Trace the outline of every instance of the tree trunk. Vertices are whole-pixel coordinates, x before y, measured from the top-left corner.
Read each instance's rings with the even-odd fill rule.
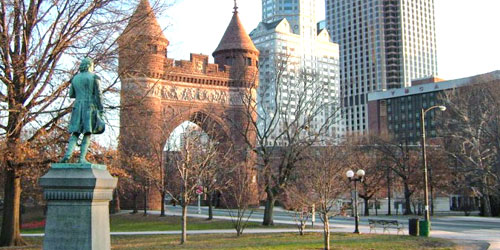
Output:
[[[181,240],[180,244],[184,244],[187,240],[187,204],[186,204],[183,199],[182,206],[182,216],[181,220],[182,228]]]
[[[137,206],[138,201],[138,199],[137,201],[138,195],[136,191],[133,195],[133,209],[132,214],[137,214],[138,212],[138,204]]]
[[[147,209],[148,201],[147,203],[148,197],[148,189],[145,189],[143,197],[143,216],[147,216]]]
[[[118,192],[118,188],[116,188],[113,192],[113,199],[110,203],[110,212],[111,214],[115,214],[119,212],[120,212],[120,200]]]
[[[160,217],[165,217],[165,202],[166,192],[163,190],[162,189],[161,196],[161,210]]]
[[[408,215],[412,214],[411,205],[411,194],[407,180],[404,180],[404,188],[405,204],[405,208],[404,215]]]
[[[329,224],[328,215],[326,214],[322,214],[323,218],[324,232],[324,248],[325,250],[329,250],[330,248],[330,233]]]
[[[485,177],[483,181],[482,194],[481,200],[482,212],[482,216],[489,217],[493,216],[492,215],[491,208],[490,195],[488,189],[484,186],[488,184],[488,182]]]
[[[5,171],[4,202],[2,228],[0,236],[0,246],[15,246],[26,245],[20,234],[20,206],[21,184],[21,179],[17,172],[14,168],[10,168]]]
[[[490,217],[492,216],[491,209],[490,197],[489,196],[486,191],[486,193],[481,197],[482,215],[482,216],[486,217]]]
[[[208,192],[207,196],[208,204],[208,219],[206,220],[212,220],[213,218],[213,194],[212,192]]]
[[[7,134],[11,135],[6,137],[7,147],[7,152],[1,152],[6,154],[6,166],[4,166],[4,202],[2,226],[0,236],[0,246],[19,246],[26,245],[26,243],[22,238],[20,234],[20,201],[22,188],[21,187],[21,177],[16,167],[12,161],[16,159],[16,155],[15,150],[18,146],[18,141],[20,141],[21,135],[20,127],[17,129],[7,131]],[[8,127],[13,128],[22,115],[22,112],[9,112]],[[16,106],[9,102],[9,108],[16,108]]]
[[[498,195],[495,195],[490,198],[491,209],[491,213],[493,217],[498,217],[500,214],[500,200]]]
[[[365,198],[363,198],[365,204],[364,209],[364,216],[368,216],[370,215],[369,210],[369,199]]]
[[[299,233],[300,236],[304,236],[304,232],[306,228],[307,221],[302,221],[304,222],[301,222]]]
[[[264,226],[272,226],[274,225],[273,218],[273,212],[276,200],[274,194],[273,195],[272,191],[267,191],[267,196],[266,201],[264,214],[263,223]]]

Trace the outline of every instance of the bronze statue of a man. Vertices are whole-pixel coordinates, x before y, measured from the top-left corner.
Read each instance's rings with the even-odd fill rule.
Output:
[[[100,134],[104,132],[104,124],[102,119],[103,111],[103,107],[101,99],[101,94],[99,86],[100,79],[93,71],[94,66],[92,59],[86,58],[82,60],[79,68],[80,72],[72,78],[70,89],[70,98],[75,98],[69,126],[69,131],[72,135],[69,141],[67,150],[63,158],[60,162],[64,163],[68,162],[72,155],[80,135],[83,134],[83,138],[81,142],[79,163],[88,163],[86,156],[90,142],[90,134]]]

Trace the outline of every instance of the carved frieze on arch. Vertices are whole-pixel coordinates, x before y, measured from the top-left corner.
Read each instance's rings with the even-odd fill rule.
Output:
[[[196,102],[202,104],[216,104],[224,106],[240,106],[244,105],[243,100],[248,91],[256,92],[247,88],[242,88],[218,86],[209,86],[198,84],[191,84],[171,82],[163,80],[145,78],[140,81],[137,78],[123,83],[122,90],[138,96],[157,98],[161,99],[163,101],[188,102]]]

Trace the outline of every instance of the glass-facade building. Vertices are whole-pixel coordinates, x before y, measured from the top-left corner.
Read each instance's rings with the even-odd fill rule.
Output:
[[[344,129],[341,127],[340,104],[339,53],[339,46],[331,41],[329,34],[326,30],[318,30],[316,20],[316,0],[262,0],[263,12],[263,20],[249,35],[260,52],[259,65],[259,86],[257,98],[259,117],[264,118],[259,120],[261,127],[268,127],[267,121],[272,119],[273,110],[286,107],[282,112],[286,112],[287,119],[293,120],[299,107],[300,98],[313,90],[300,88],[300,79],[304,71],[314,75],[314,82],[322,89],[320,101],[325,104],[325,110],[317,114],[311,122],[309,132],[320,129],[322,124],[336,113],[334,125],[324,134],[325,138],[319,138],[323,141],[337,140],[342,137]],[[283,131],[285,124],[279,123],[273,133],[277,136]],[[280,65],[286,59],[285,72],[281,72]],[[276,84],[276,75],[280,75],[282,84]],[[309,93],[313,96],[317,97],[318,93]]]
[[[421,138],[421,111],[437,105],[446,105],[442,98],[446,92],[464,86],[472,84],[479,84],[490,81],[500,79],[500,70],[484,74],[452,80],[445,81],[441,79],[429,79],[429,81],[414,81],[413,86],[372,93],[368,94],[369,124],[371,133],[378,134],[387,134],[401,142],[405,142],[411,145],[416,145],[420,144]],[[435,125],[435,115],[442,111],[438,109],[433,109],[425,114],[426,130],[428,138],[439,137]]]
[[[326,25],[334,42],[339,44],[340,49],[341,92],[343,111],[343,117],[346,122],[345,126],[348,133],[363,134],[368,132],[368,120],[367,93],[410,86],[413,80],[437,75],[436,45],[434,9],[434,0],[326,0]]]
[[[409,145],[419,145],[421,140],[421,109],[443,104],[439,97],[442,95],[442,90],[438,91],[435,91],[410,95],[406,95],[387,99],[385,103],[387,111],[387,125],[388,133],[394,136],[397,141],[406,143]],[[427,136],[431,138],[436,137],[435,118],[434,120],[435,114],[440,109],[432,109],[426,115],[426,119]]]

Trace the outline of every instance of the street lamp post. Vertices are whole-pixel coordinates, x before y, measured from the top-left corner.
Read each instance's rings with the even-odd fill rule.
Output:
[[[424,209],[425,221],[430,222],[429,204],[428,189],[428,171],[427,167],[426,150],[426,140],[425,119],[425,114],[429,111],[433,109],[438,108],[442,111],[443,111],[447,110],[445,106],[437,105],[439,106],[433,106],[427,109],[423,108],[421,110],[421,118],[422,140],[422,154],[424,173],[424,195],[425,207]]]
[[[347,171],[346,176],[348,177],[349,181],[354,183],[354,190],[353,201],[354,205],[355,223],[355,229],[354,233],[359,234],[359,220],[357,202],[357,187],[356,183],[358,182],[362,182],[365,174],[364,170],[361,169],[356,172],[356,177],[353,175],[355,175],[353,171],[351,170]]]

